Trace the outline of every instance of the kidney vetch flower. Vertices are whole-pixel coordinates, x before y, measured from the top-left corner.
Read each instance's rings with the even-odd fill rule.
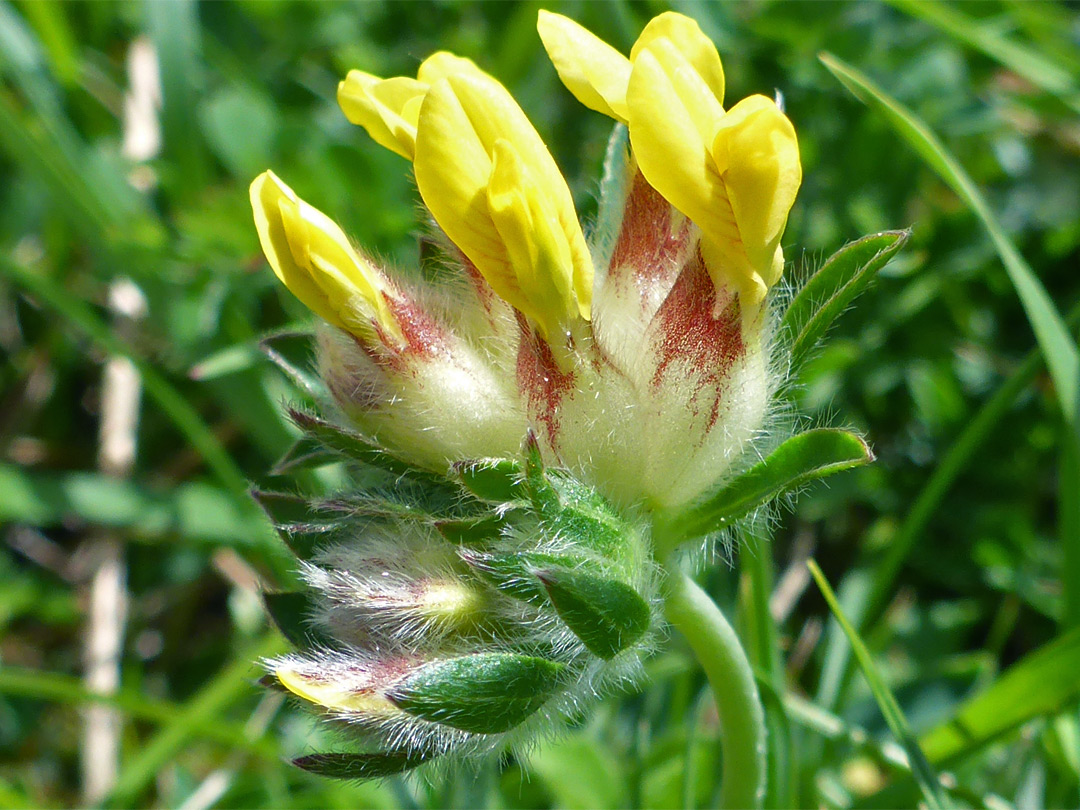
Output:
[[[338,419],[292,412],[305,438],[383,476],[360,493],[316,503],[282,493],[259,495],[300,560],[305,591],[267,595],[268,606],[300,651],[269,662],[271,681],[359,733],[363,751],[306,756],[298,764],[325,774],[356,777],[386,775],[452,754],[492,752],[551,728],[612,684],[638,677],[642,656],[656,641],[662,606],[682,593],[663,564],[678,541],[709,533],[803,480],[868,460],[864,444],[828,466],[787,465],[783,486],[760,452],[777,378],[769,294],[785,271],[781,239],[802,178],[793,124],[771,98],[753,94],[726,108],[724,71],[717,50],[692,19],[670,11],[651,20],[626,57],[566,17],[540,11],[539,35],[563,83],[583,105],[615,119],[596,223],[583,230],[567,182],[529,119],[501,84],[468,59],[440,51],[422,62],[415,77],[382,78],[352,70],[338,87],[339,106],[378,143],[409,161],[439,247],[433,283],[393,274],[353,245],[339,227],[268,170],[250,186],[255,222],[266,258],[282,283],[324,322],[318,337],[319,367]]]

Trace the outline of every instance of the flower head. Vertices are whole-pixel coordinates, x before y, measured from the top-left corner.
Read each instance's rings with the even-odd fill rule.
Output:
[[[739,292],[744,315],[754,317],[769,288],[781,278],[784,261],[779,242],[802,177],[795,128],[773,101],[761,95],[750,96],[724,111],[725,79],[718,52],[693,20],[673,12],[663,13],[648,24],[626,58],[568,18],[541,11],[538,30],[563,82],[583,104],[627,123],[635,157],[645,178],[661,195],[702,229],[702,255],[716,285],[732,285]]]
[[[250,192],[260,239],[273,270],[290,291],[328,324],[320,338],[321,370],[344,418],[361,433],[298,416],[300,425],[326,444],[393,474],[392,493],[381,500],[359,499],[321,548],[305,556],[304,577],[319,599],[307,618],[328,646],[272,663],[278,683],[304,699],[356,725],[407,766],[455,750],[487,750],[520,725],[568,710],[603,684],[631,674],[654,624],[655,585],[647,530],[639,515],[670,513],[697,501],[739,470],[766,418],[771,392],[766,296],[784,271],[780,240],[802,176],[794,128],[773,101],[753,95],[724,110],[724,69],[715,48],[690,18],[667,12],[649,22],[627,58],[569,19],[541,11],[539,33],[563,82],[583,104],[615,119],[597,222],[587,240],[566,181],[533,125],[505,88],[471,61],[441,51],[421,63],[415,79],[350,72],[337,91],[343,112],[378,144],[408,159],[445,255],[444,283],[417,288],[360,254],[331,220],[302,201],[270,171],[256,179]]]

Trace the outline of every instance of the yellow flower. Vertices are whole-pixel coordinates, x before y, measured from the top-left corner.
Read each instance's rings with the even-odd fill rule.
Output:
[[[533,428],[546,456],[572,469],[618,503],[672,506],[698,498],[726,474],[764,425],[771,393],[770,346],[761,315],[766,294],[783,272],[780,240],[802,175],[794,129],[772,100],[754,95],[724,110],[725,76],[717,50],[694,21],[680,14],[664,13],[647,24],[627,58],[564,16],[541,12],[537,28],[564,82],[582,102],[621,121],[608,158],[598,221],[587,244],[566,182],[540,136],[505,87],[469,60],[441,51],[422,62],[415,77],[381,78],[353,70],[339,86],[339,102],[350,120],[364,127],[376,142],[411,161],[420,196],[448,241],[443,285],[392,281],[355,251],[337,226],[304,203],[269,172],[255,181],[251,195],[263,247],[278,277],[319,316],[358,340],[327,329],[320,336],[322,373],[343,414],[391,453],[433,472],[461,459],[514,456],[526,429]]]
[[[353,248],[340,228],[326,216],[303,201],[272,172],[267,171],[257,177],[249,189],[259,239],[270,265],[281,282],[306,306],[328,322],[360,337],[370,336],[376,324],[386,334],[397,339],[402,338],[400,328],[388,307],[385,294],[393,288],[379,271]]]
[[[536,323],[550,341],[576,317],[590,319],[593,272],[591,260],[568,186],[539,135],[505,88],[491,77],[456,75],[434,84],[421,107],[414,168],[419,191],[436,221],[477,268],[497,294]]]
[[[795,128],[774,102],[763,96],[751,96],[724,112],[724,75],[716,49],[693,20],[669,11],[649,22],[626,59],[574,21],[542,11],[537,27],[561,79],[581,102],[628,124],[632,150],[645,179],[676,208],[689,217],[702,231],[702,252],[713,282],[738,289],[744,318],[754,318],[769,288],[780,279],[784,263],[780,239],[802,178]]]
[[[365,128],[374,140],[382,146],[410,160],[414,158],[416,131],[421,103],[432,83],[450,75],[467,73],[483,74],[472,61],[446,52],[438,52],[421,63],[417,78],[399,77],[383,79],[359,70],[351,70],[338,86],[338,102],[349,121]]]
[[[593,275],[592,263],[567,184],[536,130],[504,87],[470,61],[441,52],[424,61],[415,80],[404,78],[382,80],[353,70],[339,88],[339,100],[349,119],[365,127],[377,143],[413,160],[418,189],[437,223],[475,266],[497,294],[525,315],[552,342],[576,319],[590,319]]]

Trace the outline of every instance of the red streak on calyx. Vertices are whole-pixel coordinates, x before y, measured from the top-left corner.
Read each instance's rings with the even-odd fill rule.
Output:
[[[428,358],[449,352],[446,329],[414,301],[407,297],[384,293],[384,299],[402,334],[403,345],[383,330],[379,324],[375,322],[375,328],[386,351],[371,355],[377,361],[382,361],[396,368],[409,359]]]
[[[609,266],[610,280],[618,282],[627,277],[642,291],[661,285],[670,285],[678,270],[678,258],[685,249],[690,227],[689,221],[684,219],[672,233],[672,207],[647,181],[639,170],[634,176],[626,202],[620,231],[613,250]],[[642,294],[643,305],[647,297]]]
[[[529,415],[539,421],[546,431],[548,442],[554,447],[559,428],[559,410],[563,397],[573,390],[575,382],[574,371],[565,371],[560,368],[549,344],[531,328],[519,313],[518,317],[521,333],[516,370],[518,388],[526,402]]]
[[[651,383],[655,390],[662,386],[668,373],[684,375],[695,383],[686,406],[698,413],[707,408],[706,434],[713,428],[717,420],[725,387],[724,383],[733,366],[744,354],[740,305],[735,294],[726,292],[720,297],[698,250],[682,271],[668,296],[658,311],[650,328],[657,357],[656,368]]]

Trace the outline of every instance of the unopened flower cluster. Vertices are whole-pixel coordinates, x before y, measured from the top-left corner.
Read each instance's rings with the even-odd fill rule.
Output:
[[[352,245],[340,228],[268,171],[250,187],[256,227],[270,266],[289,290],[328,325],[319,336],[319,369],[341,415],[341,425],[298,414],[302,428],[338,449],[352,441],[357,457],[388,469],[386,491],[340,501],[334,529],[305,553],[301,571],[312,592],[310,648],[270,664],[282,686],[360,731],[378,773],[454,752],[490,751],[550,726],[613,681],[632,677],[658,623],[649,518],[690,504],[735,471],[763,426],[771,392],[767,297],[784,270],[780,240],[802,177],[796,135],[789,120],[771,98],[752,94],[725,109],[725,75],[716,49],[689,17],[666,12],[647,24],[627,58],[566,17],[540,12],[538,33],[563,83],[582,104],[615,120],[597,221],[586,237],[566,182],[534,127],[504,87],[470,60],[440,51],[422,62],[415,78],[349,73],[337,92],[344,114],[380,145],[408,159],[443,252],[437,281],[423,286],[392,275]]]

